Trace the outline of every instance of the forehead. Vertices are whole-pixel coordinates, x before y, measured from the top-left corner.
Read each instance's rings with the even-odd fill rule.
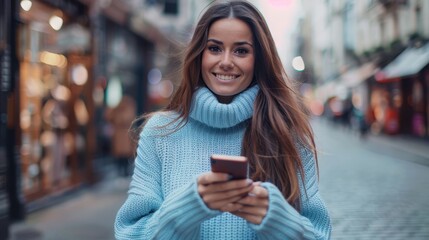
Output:
[[[239,19],[235,18],[225,18],[216,21],[212,24],[209,30],[208,36],[209,38],[224,39],[228,39],[240,41],[246,40],[247,41],[252,42],[253,35],[249,26],[243,21]]]

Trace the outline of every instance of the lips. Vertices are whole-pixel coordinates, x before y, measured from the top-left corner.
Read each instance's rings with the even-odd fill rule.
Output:
[[[221,80],[227,81],[235,79],[239,77],[240,75],[222,74],[214,74],[216,78],[217,78]]]

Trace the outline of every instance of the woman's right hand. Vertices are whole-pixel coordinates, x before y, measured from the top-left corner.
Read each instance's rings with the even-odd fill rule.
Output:
[[[225,212],[231,212],[238,211],[242,206],[242,204],[236,202],[248,195],[248,193],[254,188],[252,179],[233,180],[229,180],[230,176],[228,174],[222,173],[207,172],[200,175],[197,180],[198,186],[198,192],[205,203],[208,207],[214,210],[219,210]]]

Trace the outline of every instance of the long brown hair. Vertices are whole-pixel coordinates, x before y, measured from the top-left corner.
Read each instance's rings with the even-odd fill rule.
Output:
[[[251,4],[244,0],[218,2],[210,6],[202,16],[197,25],[193,36],[185,53],[182,65],[181,83],[165,110],[179,113],[178,121],[187,121],[190,112],[192,96],[197,88],[204,85],[201,75],[201,65],[202,53],[205,49],[209,30],[211,26],[215,21],[225,18],[237,18],[248,24],[253,34],[255,53],[255,60],[254,83],[258,84],[260,89],[254,104],[254,113],[245,132],[242,144],[243,148],[242,154],[249,158],[251,167],[252,179],[260,181],[269,181],[275,184],[286,198],[296,209],[300,209],[299,175],[303,181],[304,174],[303,165],[301,161],[299,148],[304,147],[316,153],[313,134],[303,102],[295,90],[291,80],[287,76],[282,65],[269,29],[261,13]]]

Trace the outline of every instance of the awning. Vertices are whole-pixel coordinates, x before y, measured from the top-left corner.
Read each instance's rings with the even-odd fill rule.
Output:
[[[369,62],[364,64],[357,68],[352,69],[343,74],[339,77],[339,81],[345,85],[346,87],[351,88],[358,86],[359,84],[367,79],[376,73],[376,66],[373,62]]]
[[[375,74],[375,79],[380,82],[389,81],[405,77],[414,75],[420,72],[429,62],[429,42],[420,48],[410,47],[405,50],[400,54],[390,63],[384,68],[380,71]]]
[[[342,83],[335,81],[332,81],[325,83],[322,85],[317,87],[315,91],[315,94],[316,98],[323,102],[326,102],[326,100],[332,97],[343,97],[346,93],[347,89]]]

